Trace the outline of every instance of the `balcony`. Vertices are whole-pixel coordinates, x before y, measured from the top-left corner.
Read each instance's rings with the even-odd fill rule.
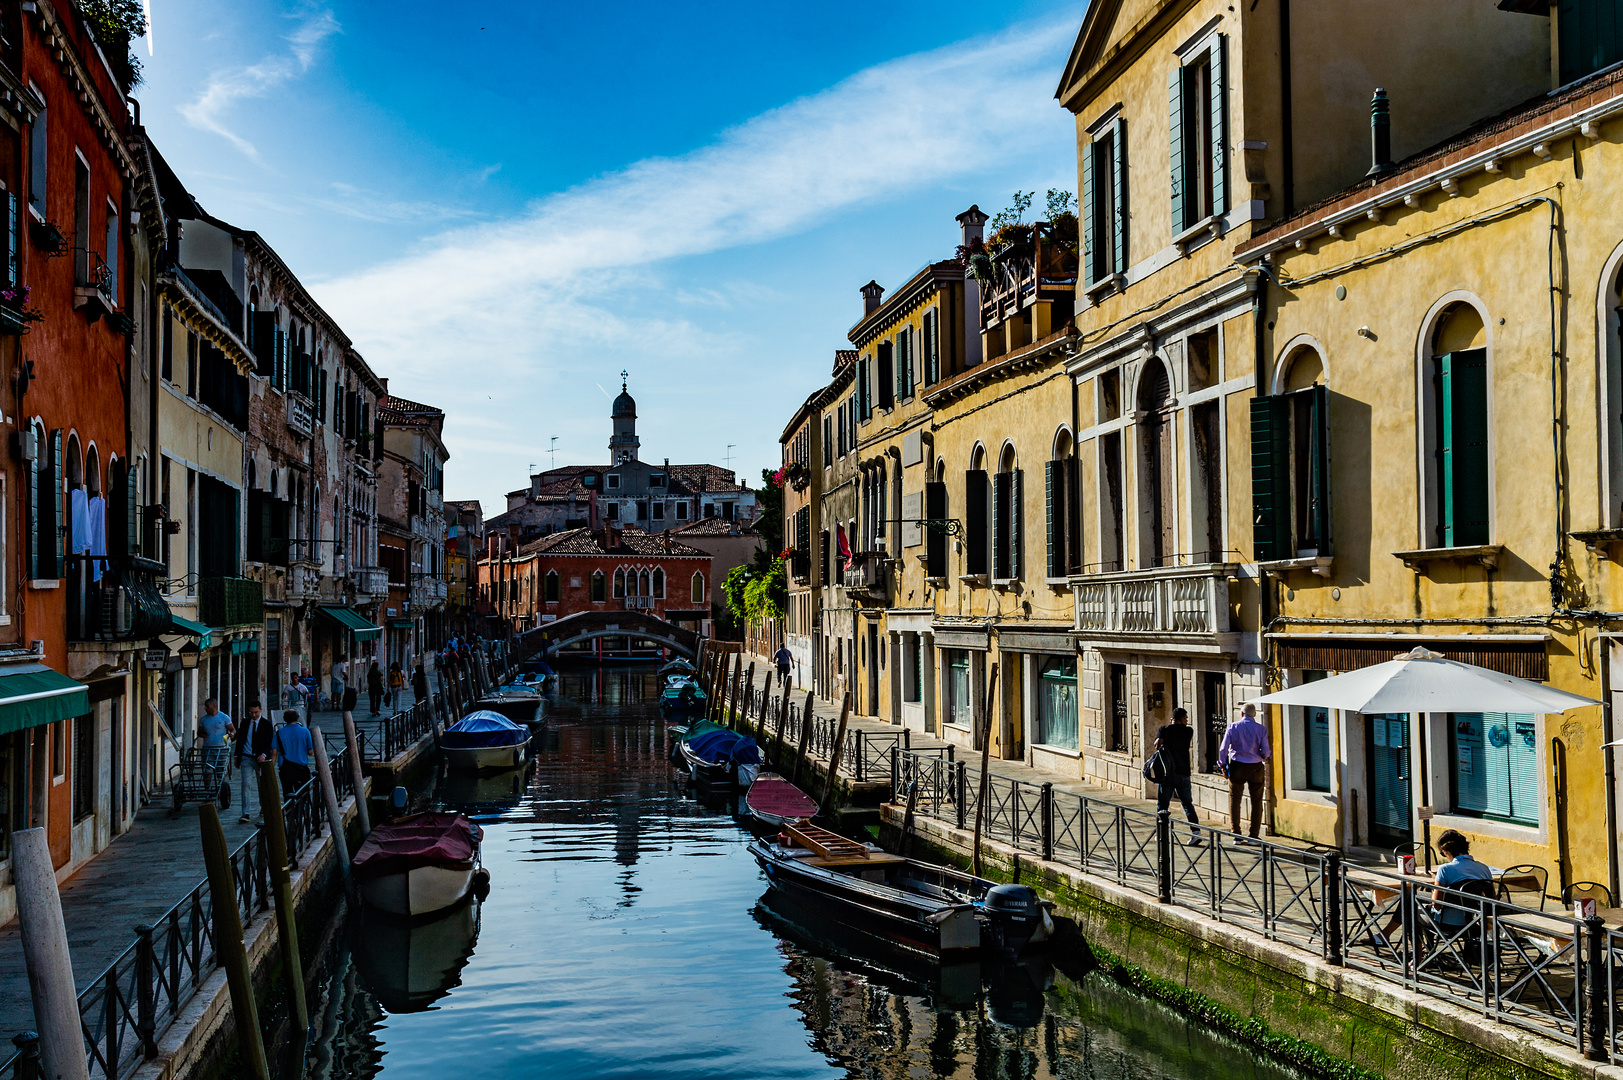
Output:
[[[632,596],[623,598],[624,610],[654,611],[659,600],[650,596]]]
[[[386,598],[389,590],[388,572],[384,567],[352,567],[348,574],[348,583],[355,596],[354,602],[359,604],[380,602]]]
[[[858,552],[853,557],[853,566],[845,570],[844,583],[847,593],[856,598],[885,602],[891,561],[886,552]]]
[[[1073,218],[1068,226],[1039,222],[1029,228],[1030,232],[1015,236],[1014,242],[993,253],[971,257],[971,268],[981,285],[981,325],[983,330],[992,330],[1037,302],[1074,302],[1079,265],[1076,224]]]
[[[286,426],[299,437],[310,438],[314,433],[314,416],[311,402],[295,392],[289,392],[284,395],[286,406]]]
[[[1149,642],[1162,638],[1170,643],[1204,644],[1232,648],[1228,582],[1239,570],[1234,564],[1218,563],[1195,567],[1169,567],[1071,578],[1075,601],[1075,628],[1083,635]]]
[[[296,561],[289,565],[286,572],[285,587],[285,597],[290,602],[299,602],[319,598],[321,591],[321,568],[318,563],[307,561]]]
[[[258,624],[263,622],[263,586],[261,582],[243,578],[229,577],[206,577],[199,579],[197,588],[200,620],[209,627],[222,627]]]
[[[139,559],[93,559],[87,556],[68,556],[66,582],[68,590],[67,636],[73,642],[110,641],[130,641],[150,638],[168,630],[170,623],[169,609],[158,588],[165,571],[161,564]],[[101,563],[101,580],[95,580],[95,564]]]
[[[97,252],[77,247],[74,251],[75,270],[74,309],[82,311],[91,322],[115,312],[117,307],[112,271]]]

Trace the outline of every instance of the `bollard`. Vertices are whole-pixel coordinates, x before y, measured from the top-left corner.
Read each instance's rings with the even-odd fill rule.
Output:
[[[70,954],[49,845],[43,827],[14,832],[13,869],[19,925],[39,1037],[42,1073],[53,1080],[88,1080],[88,1067]]]
[[[1342,966],[1345,962],[1341,897],[1342,885],[1342,868],[1340,852],[1332,851],[1326,855],[1324,890],[1324,910],[1323,917],[1326,928],[1326,958],[1331,965]]]
[[[1164,809],[1157,812],[1156,833],[1158,893],[1160,902],[1164,904],[1171,904],[1172,896],[1173,863],[1172,854],[1172,827],[1170,810]]]
[[[1588,1060],[1603,1061],[1609,1060],[1606,1048],[1607,1034],[1606,1010],[1607,996],[1606,930],[1604,920],[1597,915],[1584,918],[1585,933],[1587,980],[1587,995],[1585,1015],[1586,1037],[1584,1041],[1584,1055]]]
[[[290,874],[290,862],[279,778],[274,769],[264,768],[258,770],[261,804],[265,811],[265,829],[273,889],[273,896],[285,978],[297,1029],[308,1032],[309,1023]]]
[[[342,815],[327,753],[324,736],[319,727],[314,727],[312,731],[316,773],[321,789],[340,871],[347,883],[350,867]],[[362,800],[363,794],[357,791],[357,802]]]
[[[156,956],[153,941],[155,927],[149,924],[142,924],[133,928],[137,936],[136,949],[136,960],[137,1032],[142,1046],[143,1056],[151,1060],[158,1052],[155,1040],[156,1026]]]
[[[26,1031],[13,1036],[12,1041],[17,1050],[18,1055],[15,1062],[11,1080],[40,1080],[40,1036],[34,1031]]]
[[[346,711],[343,715],[343,722],[346,736],[346,752],[356,799],[356,807],[363,840],[370,833],[370,819],[365,797],[364,774],[356,728],[352,713]],[[389,748],[385,747],[385,754]]]
[[[252,979],[243,938],[243,931],[230,855],[215,804],[205,802],[200,808],[202,843],[212,904],[217,954],[226,972],[239,1043],[240,1055],[252,1080],[269,1080],[269,1072],[259,1023]]]
[[[827,781],[823,797],[823,804],[819,813],[826,814],[831,810],[836,789],[838,768],[843,749],[844,738],[846,731],[851,702],[851,692],[847,691],[844,696],[834,744],[830,753]]]

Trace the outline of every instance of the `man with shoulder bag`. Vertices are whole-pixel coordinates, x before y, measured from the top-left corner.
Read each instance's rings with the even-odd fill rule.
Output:
[[[1154,753],[1145,766],[1145,776],[1158,784],[1158,811],[1167,811],[1174,795],[1178,798],[1191,828],[1190,846],[1203,844],[1192,796],[1191,748],[1194,732],[1189,723],[1186,709],[1178,708],[1173,711],[1173,722],[1158,729],[1154,745]]]

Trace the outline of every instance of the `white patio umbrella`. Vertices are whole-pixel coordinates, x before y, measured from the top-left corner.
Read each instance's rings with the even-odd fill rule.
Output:
[[[1599,701],[1477,666],[1449,660],[1420,646],[1388,662],[1307,683],[1253,699],[1255,703],[1322,707],[1354,711],[1365,714],[1443,712],[1560,713],[1580,707],[1598,705]]]

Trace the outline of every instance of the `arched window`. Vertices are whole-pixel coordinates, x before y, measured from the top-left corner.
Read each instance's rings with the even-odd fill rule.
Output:
[[[601,570],[594,570],[591,577],[590,592],[592,603],[598,603],[605,602],[606,577]]]
[[[993,478],[992,507],[992,575],[995,580],[1012,580],[1022,576],[1022,470],[1018,469],[1014,447],[1006,444],[1000,456],[998,471]]]
[[[640,572],[639,581],[639,595],[647,597],[652,595],[650,577],[647,569]]]
[[[613,596],[617,599],[622,599],[626,597],[626,577],[624,569],[617,569],[614,574],[613,585]]]
[[[657,567],[653,572],[651,581],[652,585],[652,590],[650,594],[654,597],[662,599],[665,597],[665,575],[663,569]]]
[[[1172,421],[1175,401],[1168,371],[1159,357],[1152,356],[1146,362],[1139,381],[1137,406],[1142,416],[1138,423],[1138,502],[1137,511],[1139,564],[1142,568],[1170,565],[1176,552],[1176,485],[1172,455],[1173,444]]]
[[[1328,555],[1330,548],[1329,401],[1323,360],[1315,345],[1300,341],[1289,346],[1276,371],[1272,396],[1252,399],[1254,543],[1259,561]],[[1208,518],[1208,533],[1217,532],[1220,528]],[[1195,432],[1197,445],[1203,432],[1197,422]]]
[[[696,605],[704,603],[705,595],[705,584],[703,574],[695,571],[691,580],[691,602]]]
[[[48,580],[60,578],[60,535],[58,524],[62,519],[61,482],[63,449],[61,429],[48,433],[42,423],[33,426],[36,456],[30,464],[28,551],[29,573],[32,579]]]
[[[977,444],[972,453],[969,467],[965,474],[965,568],[968,575],[984,575],[989,572],[990,496],[990,483],[986,469],[986,454],[984,448]]]
[[[1046,573],[1049,578],[1060,578],[1081,571],[1080,494],[1076,459],[1073,452],[1073,441],[1069,430],[1061,430],[1055,438],[1052,459],[1045,465],[1045,519],[1047,562]]]
[[[1471,303],[1457,302],[1442,310],[1428,339],[1430,347],[1430,382],[1434,399],[1430,419],[1433,469],[1429,517],[1432,527],[1428,540],[1438,548],[1490,544],[1490,480],[1488,343],[1486,326],[1480,313]]]
[[[560,598],[560,579],[557,571],[549,570],[545,577],[545,589],[544,598],[546,602],[558,602]]]

